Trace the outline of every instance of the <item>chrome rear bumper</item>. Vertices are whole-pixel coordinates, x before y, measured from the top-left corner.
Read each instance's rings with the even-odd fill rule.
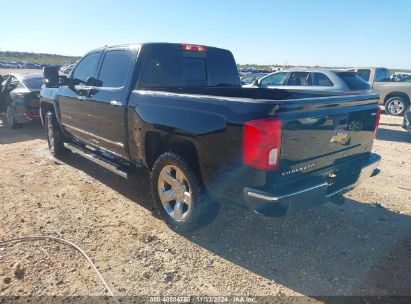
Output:
[[[341,195],[353,189],[370,177],[378,174],[379,172],[377,168],[381,159],[380,155],[372,154],[367,162],[363,163],[360,172],[354,181],[337,189],[330,190],[331,186],[325,181],[315,185],[280,195],[276,195],[248,187],[244,188],[244,198],[248,206],[255,212],[270,216],[271,215],[283,215],[293,213],[311,208],[324,203],[336,195]]]

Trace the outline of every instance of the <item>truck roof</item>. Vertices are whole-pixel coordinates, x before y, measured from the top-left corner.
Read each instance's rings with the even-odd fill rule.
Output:
[[[148,42],[146,43],[136,43],[124,44],[112,45],[108,46],[108,45],[89,51],[87,54],[99,51],[103,51],[105,49],[115,49],[122,48],[139,49],[143,46],[169,46],[176,45],[174,46],[183,45],[193,45],[198,46],[196,45],[202,46],[206,48],[211,48],[215,49],[226,50],[225,49],[208,46],[199,44],[189,43],[178,43],[158,42]]]
[[[372,70],[379,69],[389,69],[385,67],[356,67],[352,69],[374,69]]]

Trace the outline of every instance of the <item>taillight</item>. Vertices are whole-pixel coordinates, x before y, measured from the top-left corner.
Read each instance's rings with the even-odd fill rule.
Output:
[[[375,133],[375,138],[377,138],[378,133],[379,121],[380,123],[381,110],[379,106],[378,105],[377,112],[375,126],[375,130],[374,135]]]
[[[278,168],[280,157],[282,130],[282,121],[278,117],[273,119],[265,119],[249,121],[244,124],[243,135],[243,162],[248,165],[256,169],[263,170],[272,170]]]
[[[203,46],[195,45],[186,44],[183,44],[182,46],[182,50],[185,51],[201,52],[205,52],[206,50],[207,49]]]

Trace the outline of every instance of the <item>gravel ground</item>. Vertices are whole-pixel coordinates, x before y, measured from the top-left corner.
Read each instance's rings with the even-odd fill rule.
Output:
[[[276,296],[303,295],[313,297],[343,295],[411,295],[411,135],[400,128],[401,118],[382,115],[381,128],[373,149],[382,156],[381,173],[347,195],[347,203],[342,206],[327,204],[308,212],[276,220],[259,217],[248,210],[223,203],[216,218],[210,225],[188,235],[176,234],[152,214],[147,172],[141,169],[136,180],[127,181],[73,153],[58,161],[49,155],[43,131],[39,125],[33,124],[17,130],[6,129],[0,121],[0,240],[39,235],[58,236],[74,242],[87,252],[117,295],[199,295],[226,296],[231,295]],[[90,267],[77,251],[64,245],[47,241],[0,246],[0,295],[13,296],[40,295],[68,296],[79,295],[105,295],[104,290]]]

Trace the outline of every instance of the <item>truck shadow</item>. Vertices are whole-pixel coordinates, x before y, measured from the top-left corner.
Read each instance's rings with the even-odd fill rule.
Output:
[[[45,132],[42,127],[40,122],[35,122],[24,125],[16,129],[10,129],[5,126],[2,119],[5,119],[0,115],[0,144],[10,144],[27,141],[37,139],[41,139],[45,138]]]
[[[372,205],[348,199],[346,204],[342,206],[327,204],[310,211],[285,218],[273,219],[261,217],[242,207],[222,202],[219,212],[211,223],[196,231],[181,235],[192,242],[230,262],[269,280],[283,285],[297,292],[308,296],[361,295],[411,295],[411,217],[390,211],[378,204]],[[148,171],[143,169],[139,170],[131,180],[126,180],[75,154],[70,154],[59,159],[98,180],[132,201],[151,211],[152,207]]]
[[[144,168],[139,169],[133,174],[129,180],[127,180],[96,164],[75,153],[69,153],[69,154],[59,157],[59,160],[72,167],[83,172],[114,190],[123,196],[134,202],[138,202],[140,205],[148,210],[153,211],[153,203],[152,205],[149,177],[148,171]]]
[[[377,140],[389,141],[402,142],[407,143],[411,143],[411,133],[401,129],[402,130],[396,130],[381,128],[381,126],[378,130]]]
[[[185,237],[202,247],[231,262],[269,280],[279,283],[299,293],[310,296],[357,295],[411,295],[411,217],[391,212],[378,204],[374,206],[347,199],[347,204],[340,206],[328,204],[307,212],[280,219],[266,219],[239,208],[223,206],[216,220],[208,226]]]

